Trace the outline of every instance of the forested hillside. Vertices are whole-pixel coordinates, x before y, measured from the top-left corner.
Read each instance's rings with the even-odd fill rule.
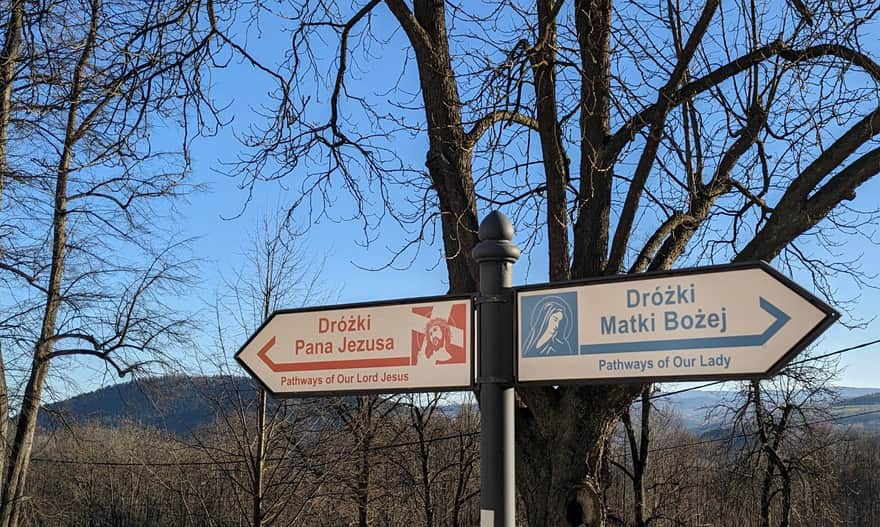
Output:
[[[171,376],[120,384],[52,405],[46,414],[52,417],[38,437],[27,517],[28,524],[49,526],[100,525],[240,525],[253,504],[256,395],[250,380],[239,377],[188,377]],[[363,514],[371,525],[473,526],[479,524],[479,415],[472,396],[460,395],[298,399],[270,404],[263,503],[271,525],[348,526]],[[660,397],[651,404],[649,441],[643,466],[644,512],[654,526],[701,525],[747,527],[761,525],[758,505],[765,481],[781,492],[780,473],[770,473],[755,454],[760,447],[753,425],[718,419],[707,433],[687,424],[681,412],[704,415],[736,399],[736,391],[696,392]],[[880,525],[880,435],[876,426],[880,406],[871,407],[872,395],[840,400],[825,414],[811,412],[809,420],[793,424],[782,437],[778,452],[790,461],[793,509],[799,526]],[[636,503],[633,492],[634,458],[640,465],[641,405],[637,403],[611,439],[604,493],[610,525],[632,525]],[[864,390],[840,389],[840,393],[857,394]]]

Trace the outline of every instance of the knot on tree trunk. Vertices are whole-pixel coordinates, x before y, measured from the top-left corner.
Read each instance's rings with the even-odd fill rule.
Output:
[[[435,176],[438,175],[444,179],[453,178],[456,174],[456,170],[449,158],[446,156],[440,148],[431,147],[427,153],[425,165]]]
[[[575,527],[604,527],[602,502],[599,490],[595,484],[590,480],[585,480],[572,489],[566,501],[566,517],[570,526]]]

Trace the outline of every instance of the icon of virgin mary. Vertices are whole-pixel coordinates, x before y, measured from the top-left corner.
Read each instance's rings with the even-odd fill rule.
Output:
[[[529,331],[522,350],[523,356],[528,357],[563,355],[571,355],[576,353],[574,347],[570,341],[572,324],[574,323],[572,309],[563,299],[557,296],[545,296],[531,312]]]

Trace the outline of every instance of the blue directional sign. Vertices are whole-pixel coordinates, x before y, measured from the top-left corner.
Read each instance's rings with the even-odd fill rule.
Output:
[[[684,271],[610,278],[599,280],[522,288],[517,291],[518,317],[517,378],[518,382],[615,381],[730,379],[759,377],[774,373],[836,320],[838,313],[763,262],[743,265],[691,269]]]

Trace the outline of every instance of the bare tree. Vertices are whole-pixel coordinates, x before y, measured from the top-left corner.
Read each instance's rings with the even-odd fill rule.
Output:
[[[208,460],[214,473],[222,480],[222,485],[229,489],[225,515],[237,523],[248,525],[299,525],[312,523],[314,514],[311,509],[316,498],[322,494],[329,475],[342,456],[330,447],[330,425],[320,409],[321,401],[302,399],[267,405],[265,415],[260,420],[259,389],[241,378],[215,377],[204,395],[219,412],[215,423],[187,438],[186,443]]]
[[[96,424],[77,424],[38,436],[34,452],[34,467],[30,485],[31,498],[23,507],[21,522],[28,525],[134,524],[141,525],[160,525],[172,522],[178,525],[205,524],[206,516],[198,511],[188,514],[180,514],[180,494],[197,489],[204,495],[210,494],[200,465],[187,467],[194,478],[185,478],[174,465],[180,462],[193,461],[195,452],[186,450],[166,434],[133,423],[119,422],[114,427]]]
[[[836,508],[844,525],[870,525],[880,523],[880,505],[874,497],[880,494],[880,480],[877,476],[880,472],[880,439],[877,435],[853,430],[841,437],[835,448],[834,457],[838,462],[831,465],[837,473],[839,484],[831,500],[831,504],[841,504]]]
[[[3,479],[0,526],[18,526],[37,420],[51,361],[75,356],[98,357],[109,371],[122,376],[158,361],[187,337],[187,316],[175,314],[170,301],[189,280],[192,263],[182,252],[174,232],[161,230],[154,222],[165,215],[170,200],[193,189],[187,182],[187,131],[177,151],[164,152],[151,146],[149,132],[154,125],[198,123],[184,129],[195,131],[211,117],[196,70],[213,36],[204,4],[158,0],[149,2],[85,0],[78,2],[5,2],[0,83],[0,167],[3,179],[2,260],[4,361],[18,360],[24,386]],[[206,113],[189,113],[196,102]],[[5,423],[5,401],[0,407]],[[0,401],[8,400],[4,389]]]
[[[4,37],[2,50],[0,50],[0,205],[2,205],[3,192],[6,184],[6,180],[11,174],[8,164],[8,134],[12,112],[12,96],[13,84],[16,77],[16,71],[19,67],[19,52],[24,14],[24,0],[9,3],[9,14],[3,33]],[[7,453],[9,414],[9,398],[6,377],[6,362],[0,353],[0,475],[5,473]]]
[[[368,527],[370,523],[370,507],[374,492],[372,484],[376,468],[374,462],[377,457],[374,452],[381,434],[389,427],[388,416],[396,410],[397,402],[395,398],[378,395],[363,395],[356,396],[333,398],[330,403],[339,424],[335,436],[345,439],[339,443],[350,445],[349,454],[337,467],[340,472],[337,481],[347,490],[346,494],[353,502],[356,508],[356,526],[361,527]]]
[[[436,498],[433,491],[434,485],[435,469],[431,464],[436,461],[431,451],[433,447],[431,443],[432,428],[435,428],[435,413],[442,412],[441,403],[443,399],[442,394],[438,393],[431,394],[415,394],[402,397],[401,402],[405,407],[408,417],[404,431],[411,429],[415,435],[416,451],[414,457],[407,453],[402,456],[395,456],[402,466],[407,476],[406,483],[415,488],[421,502],[425,527],[435,527],[435,520]],[[416,469],[411,471],[406,461],[412,457],[417,460]],[[399,434],[398,437],[407,437],[408,434]]]
[[[420,509],[420,524],[426,527],[468,525],[470,521],[477,521],[464,515],[465,506],[476,498],[475,483],[479,449],[474,411],[470,402],[461,403],[454,397],[439,393],[403,395],[399,400],[398,414],[392,421],[396,442],[403,443],[402,447],[388,451],[388,464],[395,466],[396,485],[404,491],[400,499],[413,503],[413,508]]]
[[[266,215],[250,237],[251,245],[244,253],[247,264],[224,284],[224,292],[215,307],[217,344],[220,353],[219,364],[227,379],[221,390],[203,394],[213,402],[219,414],[218,424],[204,440],[196,436],[199,447],[219,461],[218,465],[249,499],[249,504],[236,499],[241,514],[251,526],[294,524],[301,522],[301,515],[312,496],[317,492],[330,469],[319,465],[329,463],[321,448],[331,424],[312,400],[276,401],[269,407],[266,391],[255,384],[236,381],[228,362],[238,344],[252,334],[275,310],[319,302],[325,292],[320,290],[323,262],[308,257],[309,251],[282,215],[276,218]],[[241,460],[246,470],[242,473],[229,469],[224,463],[231,456]]]
[[[647,511],[646,500],[646,474],[650,449],[651,431],[651,414],[652,404],[650,399],[651,393],[650,385],[646,385],[642,391],[640,399],[640,417],[638,423],[639,436],[637,439],[630,410],[621,415],[621,419],[626,433],[627,441],[630,450],[631,470],[621,466],[631,480],[633,491],[633,501],[634,523],[635,527],[646,527],[650,519]]]
[[[739,4],[722,6],[715,0],[686,5],[672,1],[649,7],[639,2],[599,0],[469,3],[448,3],[437,0],[367,0],[353,4],[330,2],[282,5],[261,13],[257,3],[244,16],[279,16],[288,29],[291,47],[278,62],[261,66],[280,76],[273,114],[245,139],[253,154],[241,164],[245,186],[279,178],[302,191],[290,208],[310,211],[315,216],[352,217],[333,206],[342,192],[354,202],[354,215],[369,229],[379,217],[398,222],[410,236],[391,263],[407,258],[440,233],[452,292],[476,291],[477,269],[472,258],[479,212],[502,206],[523,229],[526,248],[546,242],[550,281],[636,272],[700,263],[776,259],[788,271],[807,270],[814,279],[814,287],[831,298],[831,280],[839,274],[859,281],[864,277],[837,238],[842,234],[860,237],[877,213],[848,207],[859,188],[879,171],[880,67],[865,42],[879,13],[872,2]],[[591,509],[602,524],[601,483],[604,448],[617,420],[642,389],[638,386],[520,388],[517,418],[518,483],[529,525],[565,526],[567,508]],[[426,148],[426,172],[405,157],[399,145],[415,134]],[[401,65],[399,78],[387,74],[392,64]]]
[[[621,424],[612,439],[609,454],[609,464],[618,470],[609,472],[610,477],[603,481],[603,496],[609,509],[608,520],[621,525],[671,525],[682,526],[697,523],[693,505],[687,497],[700,483],[699,467],[709,462],[702,452],[685,448],[691,442],[699,443],[697,436],[685,428],[673,404],[667,406],[654,401],[657,393],[646,385],[638,401],[621,418]]]
[[[776,525],[787,527],[792,524],[794,489],[798,481],[805,482],[802,487],[808,487],[809,483],[823,480],[827,475],[823,456],[836,440],[824,433],[823,427],[812,424],[830,418],[831,406],[835,399],[832,383],[838,374],[837,357],[817,362],[800,362],[792,365],[771,381],[754,381],[744,385],[738,407],[732,408],[735,435],[729,444],[740,452],[744,463],[761,467],[757,480],[761,481],[759,507],[761,527]],[[832,514],[830,510],[821,514],[830,522]],[[774,511],[778,511],[778,521],[773,520]]]

